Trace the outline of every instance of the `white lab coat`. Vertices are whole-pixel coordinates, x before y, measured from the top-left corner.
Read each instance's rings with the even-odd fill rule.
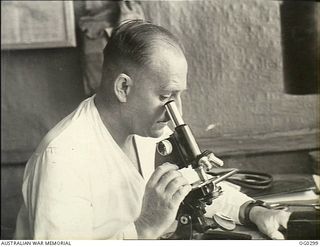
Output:
[[[154,155],[156,139],[135,136],[143,177],[116,143],[104,125],[94,104],[94,95],[81,103],[77,109],[54,127],[45,137],[26,165],[22,189],[24,202],[18,215],[15,235],[15,239],[136,239],[137,235],[134,223],[140,213],[145,184],[152,173],[154,168]],[[217,199],[212,207],[208,208],[208,215],[218,211],[230,216],[238,222],[239,206],[250,198],[226,185],[224,195]]]

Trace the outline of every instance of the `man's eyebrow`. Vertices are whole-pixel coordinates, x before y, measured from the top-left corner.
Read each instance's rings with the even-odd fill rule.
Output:
[[[165,84],[167,85],[162,85],[160,86],[160,90],[164,91],[177,92],[187,90],[187,87],[183,88],[180,87],[180,86],[173,84]]]

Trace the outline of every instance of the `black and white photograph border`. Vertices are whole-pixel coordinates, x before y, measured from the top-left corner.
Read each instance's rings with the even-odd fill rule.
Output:
[[[35,209],[28,196],[47,191],[42,197],[51,197],[47,192],[67,195],[83,186],[83,196],[87,180],[76,180],[84,174],[82,161],[76,170],[66,169],[57,177],[48,176],[47,172],[59,172],[57,164],[47,169],[44,161],[41,165],[46,172],[42,180],[37,178],[41,171],[39,161],[33,163],[48,137],[47,133],[72,119],[75,110],[93,105],[101,125],[107,126],[113,149],[106,150],[108,159],[117,155],[121,147],[124,160],[133,166],[120,168],[138,180],[142,178],[149,187],[148,180],[154,178],[153,170],[168,162],[176,165],[180,170],[167,165],[172,180],[188,177],[191,170],[198,181],[187,178],[191,191],[177,210],[178,231],[168,233],[169,238],[201,240],[228,240],[218,244],[271,244],[267,240],[283,238],[290,241],[274,240],[272,244],[284,246],[319,245],[319,218],[320,100],[319,96],[320,50],[320,5],[319,1],[269,0],[232,0],[98,1],[6,1],[1,1],[1,245],[79,245],[86,244],[74,238],[62,240],[39,240],[38,244],[30,240],[13,240],[22,206],[28,204],[29,217],[35,217]],[[137,73],[128,66],[112,81],[113,87],[100,85],[110,79],[118,60],[113,52],[112,40],[121,47],[117,32],[128,32],[141,24],[130,24],[130,20],[139,19],[145,25],[161,26],[161,37],[173,47],[174,52],[165,45],[157,50],[157,62],[167,64],[166,68],[156,67],[159,78],[152,74],[153,83],[167,80],[168,86],[171,79],[176,82],[176,88],[156,96],[163,103],[162,112],[149,133],[139,130],[151,121],[152,98],[147,92],[152,87],[136,86],[133,75],[147,78],[150,65]],[[73,161],[85,154],[78,150],[72,156],[68,144],[77,139],[76,149],[87,145],[93,155],[97,151],[87,134],[91,128],[77,129],[79,135],[69,132],[49,143],[65,148],[62,153],[52,145],[45,155],[57,163],[65,157]],[[283,228],[274,236],[250,218],[257,214],[260,221],[271,211],[288,212],[285,224],[274,222]],[[106,174],[104,187],[113,186],[112,195],[122,192],[110,167],[95,173]],[[122,204],[117,204],[119,198],[104,195],[108,208],[130,210]],[[219,199],[229,193],[229,189],[247,197],[230,197],[228,203]],[[155,161],[151,168],[144,168],[145,154],[152,154]],[[204,222],[213,228],[204,230],[202,222],[203,210],[211,216]],[[47,188],[51,179],[60,182],[60,190]],[[55,204],[48,200],[42,212],[51,212]],[[140,36],[140,42],[148,47],[148,31]],[[117,141],[127,130],[130,134],[122,146]],[[150,60],[150,55],[143,54],[134,58],[146,66],[145,55]],[[128,193],[131,203],[134,193],[145,193],[140,187]],[[54,211],[55,220],[63,223],[67,218]],[[137,55],[142,46],[137,46],[127,54]],[[234,212],[230,205],[239,203],[246,202]],[[85,203],[81,203],[70,211],[76,214]],[[109,243],[121,244],[136,244],[129,240]],[[99,91],[109,92],[109,99],[103,97]],[[113,107],[103,106],[102,102],[112,104],[119,102]],[[94,245],[105,244],[100,241],[88,241]],[[184,245],[199,243],[190,241],[179,242]],[[169,131],[165,138],[157,133]],[[153,138],[157,147],[148,143]],[[204,205],[204,197],[212,207]],[[111,115],[114,122],[108,120],[107,115]],[[187,209],[187,217],[180,213]],[[120,119],[128,122],[115,124]],[[109,54],[111,63],[105,62]],[[190,228],[192,234],[184,235]],[[98,218],[96,224],[104,224]],[[143,245],[150,241],[138,241]],[[105,239],[100,234],[96,239]],[[162,241],[151,241],[156,245]],[[137,94],[138,89],[146,92]],[[169,245],[177,242],[167,241]],[[38,186],[36,192],[31,189]],[[211,241],[202,241],[204,245]]]

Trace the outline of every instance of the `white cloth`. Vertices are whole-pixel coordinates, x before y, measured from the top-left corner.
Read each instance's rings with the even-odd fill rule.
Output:
[[[15,235],[15,239],[136,239],[137,235],[134,223],[140,213],[145,184],[152,173],[154,168],[154,153],[156,140],[151,138],[135,137],[143,178],[132,163],[116,143],[104,125],[94,104],[94,95],[81,103],[77,109],[54,127],[45,137],[26,165],[22,189],[24,202],[18,215]],[[212,214],[217,211],[230,216],[238,222],[239,206],[250,198],[227,186],[228,193],[218,198],[207,213]]]
[[[54,128],[48,134],[40,144],[36,151],[27,164],[24,176],[23,187],[24,204],[18,216],[16,234],[16,238],[39,239],[108,239],[137,238],[133,222],[139,215],[145,182],[138,172],[110,135],[103,123],[94,104],[93,96],[83,102],[74,112],[63,120]]]

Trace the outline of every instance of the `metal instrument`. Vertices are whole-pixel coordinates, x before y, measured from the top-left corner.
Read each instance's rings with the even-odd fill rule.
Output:
[[[309,203],[307,204],[303,203],[299,203],[287,202],[285,203],[266,203],[266,206],[271,209],[278,210],[289,210],[290,207],[308,208],[312,208],[316,210],[320,210],[320,204],[318,203]]]
[[[175,128],[173,134],[168,138],[162,141],[157,144],[156,159],[156,164],[162,164],[166,162],[177,164],[179,168],[185,168],[190,166],[194,169],[200,179],[192,184],[192,191],[189,193],[181,204],[177,215],[178,227],[172,239],[192,239],[192,234],[193,230],[199,233],[203,233],[209,229],[214,229],[219,227],[223,229],[231,229],[230,220],[224,216],[218,215],[209,220],[204,216],[206,212],[206,206],[212,204],[213,200],[220,196],[223,192],[218,183],[226,179],[236,173],[238,169],[232,169],[220,170],[219,174],[216,174],[212,177],[207,174],[212,168],[223,166],[223,161],[215,156],[212,152],[207,150],[202,152],[199,147],[188,125],[184,122],[173,99],[165,104],[165,108]]]

